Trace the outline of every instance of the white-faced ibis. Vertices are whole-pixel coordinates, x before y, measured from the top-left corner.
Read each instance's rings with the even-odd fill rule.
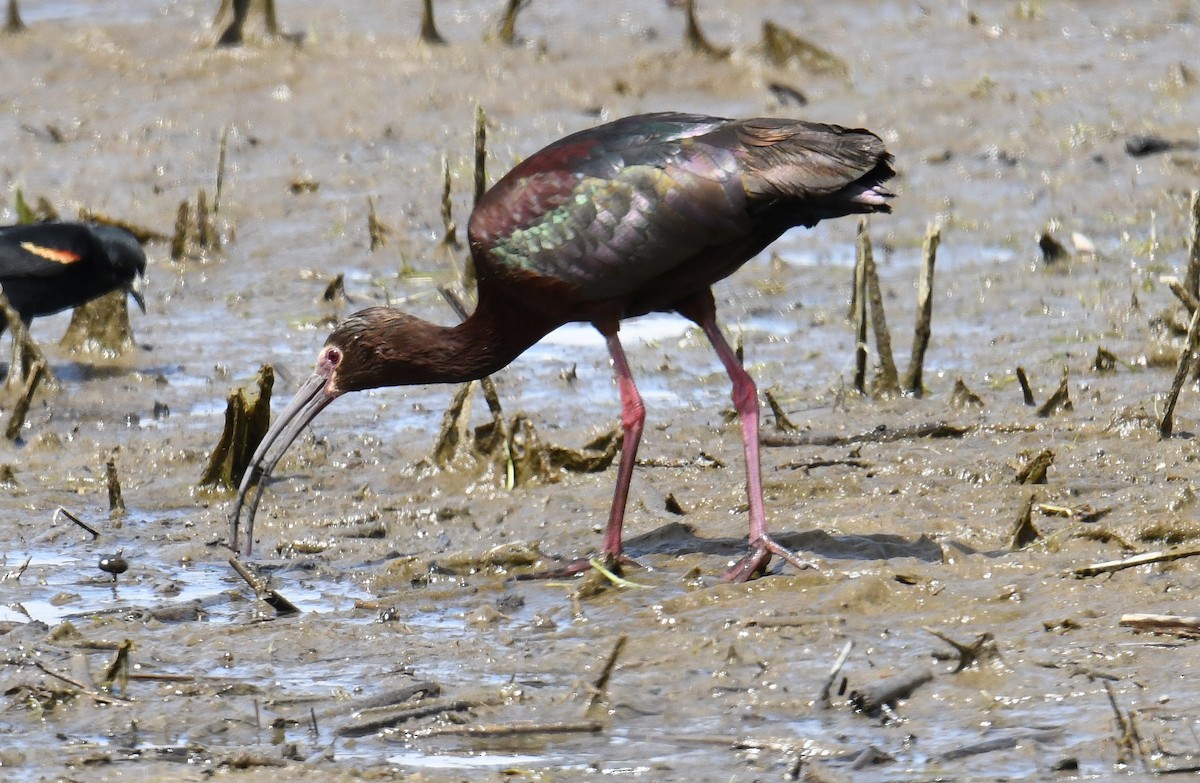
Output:
[[[68,222],[41,223],[0,227],[0,283],[7,298],[27,326],[33,318],[53,314],[82,304],[115,290],[127,290],[144,312],[144,301],[136,286],[137,279],[145,275],[146,257],[135,236],[124,229],[110,225]],[[0,313],[0,333],[8,326]]]
[[[741,421],[747,473],[750,553],[724,575],[739,582],[762,572],[774,553],[801,568],[805,563],[769,536],[762,496],[756,387],[717,326],[711,284],[731,274],[790,228],[855,213],[888,212],[891,194],[883,185],[894,173],[882,141],[870,131],[785,119],[730,120],[705,116],[664,113],[629,117],[568,136],[524,160],[484,195],[469,219],[469,241],[478,280],[478,307],[461,325],[447,327],[432,324],[392,308],[373,307],[354,314],[334,329],[317,358],[315,372],[302,386],[259,444],[241,484],[232,515],[233,546],[249,487],[257,480],[260,486],[248,508],[244,553],[252,549],[254,516],[265,482],[294,438],[331,402],[344,393],[388,386],[462,382],[495,373],[552,330],[568,322],[591,322],[604,336],[613,361],[622,407],[623,440],[615,492],[602,550],[609,562],[622,558],[622,524],[645,412],[617,334],[621,320],[656,311],[675,311],[699,325],[715,349],[733,383],[733,400]]]

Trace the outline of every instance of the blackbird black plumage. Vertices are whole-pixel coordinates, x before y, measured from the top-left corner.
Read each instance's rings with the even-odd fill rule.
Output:
[[[35,318],[53,314],[82,304],[115,290],[127,290],[144,312],[145,304],[135,284],[145,274],[146,256],[135,236],[127,230],[112,225],[74,222],[47,222],[0,227],[0,283],[7,298],[27,326]],[[0,313],[0,333],[7,327],[7,320]]]

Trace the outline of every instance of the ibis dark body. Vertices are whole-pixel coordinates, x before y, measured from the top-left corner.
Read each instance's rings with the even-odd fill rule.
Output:
[[[762,572],[774,553],[801,567],[804,563],[769,537],[763,506],[759,460],[757,390],[718,328],[710,286],[738,269],[790,228],[851,214],[890,211],[885,183],[894,173],[882,141],[869,131],[786,119],[733,120],[697,115],[666,113],[628,117],[565,137],[524,160],[484,195],[469,218],[469,242],[479,283],[477,309],[460,326],[437,326],[391,308],[374,307],[352,315],[332,332],[317,359],[316,370],[267,433],[245,475],[233,513],[234,542],[250,485],[261,480],[249,508],[244,552],[253,542],[253,518],[265,480],[296,436],[330,401],[347,392],[387,386],[459,382],[479,378],[503,368],[543,336],[566,322],[590,322],[603,334],[612,357],[622,404],[623,446],[603,551],[609,561],[620,561],[624,511],[645,412],[618,337],[621,320],[656,311],[675,311],[697,323],[711,342],[733,381],[733,399],[742,423],[750,514],[750,553],[725,575],[740,581]]]
[[[134,282],[145,274],[146,256],[135,236],[127,230],[112,225],[69,222],[46,222],[41,223],[0,227],[0,283],[7,298],[27,326],[36,317],[49,315],[77,306],[116,290],[128,290],[144,310],[144,304]],[[0,333],[7,327],[7,320],[0,313]]]

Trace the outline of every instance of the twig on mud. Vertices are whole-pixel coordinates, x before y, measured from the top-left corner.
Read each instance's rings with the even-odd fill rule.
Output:
[[[1076,577],[1083,578],[1094,576],[1106,573],[1114,573],[1118,571],[1147,564],[1172,561],[1200,555],[1200,548],[1192,548],[1190,549],[1178,549],[1146,553],[1119,560],[1109,561],[1075,569],[1073,573]]]
[[[822,708],[829,708],[830,704],[830,693],[834,683],[845,664],[854,645],[853,640],[845,642],[846,643],[832,665],[827,677],[820,690],[818,695],[817,702]]]
[[[481,706],[501,703],[504,699],[499,694],[476,699],[445,699],[433,701],[419,706],[403,709],[389,714],[371,718],[337,728],[333,734],[340,737],[357,737],[364,736],[388,729],[410,720],[452,712],[462,712]]]
[[[931,336],[934,272],[937,250],[940,243],[940,226],[932,223],[927,229],[922,252],[922,262],[919,282],[918,303],[914,339],[910,363],[902,385],[903,389],[914,396],[919,397],[923,395],[923,367],[925,356]]]
[[[607,687],[618,659],[623,650],[628,638],[626,634],[621,634],[617,639],[599,675],[591,685],[593,693],[586,712],[590,712],[607,702]]]
[[[1200,617],[1177,616],[1171,615],[1139,613],[1121,615],[1118,625],[1126,627],[1130,627],[1140,631],[1181,636],[1187,638],[1200,638]]]
[[[32,559],[32,555],[28,555],[25,561],[15,571],[11,571],[3,577],[0,581],[19,581],[21,577],[27,569],[30,564]]]
[[[1171,436],[1173,429],[1173,416],[1177,401],[1190,369],[1196,361],[1197,353],[1200,348],[1200,307],[1192,313],[1185,346],[1179,357],[1175,375],[1168,395],[1159,427],[1161,437],[1166,438]]]
[[[412,732],[410,736],[417,738],[440,736],[484,736],[488,737],[521,736],[535,734],[594,733],[602,732],[605,726],[600,720],[584,720],[580,721],[550,722],[521,722],[433,727]]]
[[[819,459],[802,462],[790,462],[777,466],[776,470],[803,470],[806,474],[817,468],[823,467],[842,466],[864,469],[868,469],[871,465],[863,460],[855,458],[848,458],[844,459]]]
[[[880,282],[877,269],[873,256],[873,250],[868,230],[868,222],[866,217],[859,217],[857,245],[859,254],[863,257],[863,269],[866,279],[866,293],[869,299],[870,313],[870,320],[873,327],[880,369],[873,382],[873,394],[878,397],[893,397],[900,393],[899,378],[892,351],[890,332],[887,325]]]
[[[982,427],[950,425],[944,422],[930,422],[921,424],[890,429],[883,425],[867,432],[847,436],[831,435],[798,435],[764,434],[762,438],[762,445],[772,447],[823,446],[850,445],[860,443],[884,443],[917,438],[959,438]],[[1030,428],[1018,425],[1011,431],[1026,431]]]
[[[934,675],[931,669],[925,666],[917,666],[912,669],[884,679],[866,688],[853,690],[850,694],[850,702],[854,709],[869,716],[877,715],[884,707],[893,705],[897,701],[908,697],[922,685],[931,681]]]
[[[1026,728],[1005,730],[998,736],[987,737],[977,742],[944,752],[933,757],[941,761],[952,761],[976,755],[1014,748],[1020,745],[1028,745],[1031,741],[1037,743],[1045,743],[1059,741],[1065,731],[1057,726],[1049,728]]]
[[[248,570],[236,557],[231,557],[228,561],[231,566],[247,583],[255,592],[258,598],[273,608],[279,616],[297,614],[301,611],[296,606],[277,591],[266,586],[261,579]]]
[[[158,673],[141,673],[131,672],[127,675],[129,680],[138,681],[180,683],[190,683],[195,682],[199,679],[197,675]]]
[[[56,523],[57,519],[60,514],[92,535],[94,541],[100,537],[100,532],[85,523],[72,513],[61,506],[59,506],[52,517],[52,524]]]
[[[411,702],[417,697],[423,699],[440,695],[441,686],[431,681],[418,681],[409,685],[386,691],[376,695],[354,700],[348,704],[339,704],[335,707],[323,710],[320,714],[321,719],[335,719],[346,716],[361,717],[365,715],[375,714],[401,706],[406,709],[412,706]]]
[[[101,693],[72,678],[52,670],[40,662],[35,660],[33,665],[46,674],[63,682],[77,689],[81,694],[100,702],[111,705],[124,705],[130,703],[128,699]]]
[[[1018,382],[1022,391],[1024,404],[1031,407],[1036,405],[1036,401],[1028,380],[1026,373],[1023,367],[1018,366],[1015,372]]]
[[[1200,303],[1175,277],[1167,280],[1168,286],[1180,301],[1187,311],[1189,316],[1195,312],[1200,307]]]
[[[1114,714],[1117,730],[1116,742],[1118,750],[1117,763],[1127,765],[1131,763],[1134,755],[1141,757],[1144,766],[1146,760],[1141,750],[1140,741],[1131,716],[1123,713],[1118,704],[1115,695],[1109,682],[1104,681],[1103,685]]]
[[[954,648],[957,654],[958,661],[954,672],[959,672],[977,663],[1000,660],[1000,655],[996,645],[994,636],[989,632],[978,634],[974,640],[968,644],[961,643],[930,627],[924,625],[923,630],[939,639]]]

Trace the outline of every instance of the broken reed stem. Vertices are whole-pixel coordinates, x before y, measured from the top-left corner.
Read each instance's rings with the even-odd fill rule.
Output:
[[[628,638],[626,634],[622,634],[617,639],[612,650],[609,655],[601,672],[592,685],[593,694],[588,707],[588,712],[607,701],[606,693],[608,684],[618,659],[623,650]]]
[[[685,0],[686,25],[685,38],[692,51],[716,59],[723,59],[729,56],[730,50],[715,46],[705,37],[699,25],[695,7],[695,0]]]
[[[515,26],[518,13],[523,8],[531,1],[529,0],[508,0],[506,6],[497,34],[499,40],[505,45],[512,46],[515,41]]]
[[[124,502],[114,457],[106,461],[105,473],[109,502],[110,516],[120,516],[126,514],[126,507]]]
[[[171,242],[170,258],[174,261],[179,261],[185,256],[190,224],[191,210],[189,201],[185,200],[180,203],[177,213],[174,231]]]
[[[1118,752],[1117,763],[1127,765],[1131,763],[1134,756],[1138,749],[1136,732],[1130,719],[1123,713],[1118,704],[1114,693],[1109,683],[1106,680],[1103,684],[1114,715],[1116,726],[1118,730],[1116,741]]]
[[[369,248],[372,252],[379,248],[388,245],[388,234],[391,230],[379,220],[375,208],[374,202],[372,197],[368,195],[368,225],[369,239],[370,243]]]
[[[276,8],[274,0],[263,0],[263,6],[264,22],[266,30],[269,36],[277,38],[280,34],[280,30],[277,18]]]
[[[458,247],[459,243],[456,234],[456,225],[453,219],[451,194],[452,188],[452,181],[450,167],[447,156],[443,158],[444,182],[441,203],[441,215],[444,226],[444,236],[442,242],[444,246]]]
[[[244,41],[243,29],[249,14],[251,0],[231,0],[231,2],[222,2],[218,12],[218,20],[226,9],[232,10],[232,18],[229,25],[222,33],[217,43],[217,47],[241,46]]]
[[[1168,283],[1169,288],[1178,298],[1188,312],[1189,316],[1200,306],[1200,301],[1188,291],[1185,285],[1176,280],[1170,280]]]
[[[228,561],[231,566],[255,592],[257,598],[272,607],[278,615],[285,615],[298,614],[300,610],[291,602],[276,590],[267,587],[263,580],[251,572],[235,557],[231,557]]]
[[[419,38],[421,42],[434,45],[446,45],[446,41],[440,34],[436,27],[434,20],[432,4],[432,0],[424,0],[422,7],[422,17],[420,34]]]
[[[476,104],[475,119],[474,148],[474,200],[473,204],[477,205],[486,191],[486,113],[481,104]]]
[[[854,645],[853,640],[846,642],[840,653],[834,662],[826,679],[818,695],[818,704],[822,707],[827,709],[830,705],[830,694],[838,676],[845,664]]]
[[[923,366],[926,352],[930,340],[933,302],[932,296],[937,249],[940,243],[940,225],[932,224],[928,227],[923,246],[918,298],[918,307],[911,359],[902,387],[916,398],[923,395]]]
[[[49,371],[49,365],[44,354],[31,336],[26,325],[10,302],[0,285],[0,311],[12,335],[13,353],[13,360],[10,365],[4,387],[14,386],[20,384],[24,387],[28,387],[33,368],[39,362],[49,381],[53,382],[53,376]],[[32,393],[24,390],[23,395]]]
[[[14,407],[6,429],[5,436],[9,441],[16,441],[19,437],[31,404],[32,399],[46,371],[45,360],[40,357],[33,362],[24,387],[20,396]]]
[[[94,541],[100,537],[100,533],[63,507],[59,506],[52,518],[52,522],[56,521],[58,515],[60,514],[90,534],[91,534]]]
[[[18,0],[9,0],[8,4],[6,24],[4,29],[6,33],[17,33],[25,30],[26,26],[21,18],[18,6]]]
[[[1022,391],[1024,404],[1027,406],[1036,406],[1036,400],[1030,385],[1025,371],[1023,367],[1017,367],[1015,372],[1019,384]]]
[[[892,396],[899,393],[900,388],[897,370],[894,361],[889,330],[886,322],[880,282],[873,256],[873,249],[868,230],[868,220],[863,216],[859,222],[857,247],[864,260],[863,264],[870,307],[870,320],[873,325],[880,370],[875,382],[875,393],[880,396]]]
[[[214,222],[219,215],[220,203],[222,194],[226,163],[227,144],[230,126],[226,125],[223,129],[219,144],[217,172],[216,177],[215,190],[213,200],[212,213]]]
[[[1165,439],[1171,436],[1173,429],[1173,415],[1179,395],[1186,380],[1189,370],[1197,359],[1197,352],[1200,347],[1200,307],[1193,312],[1189,325],[1186,344],[1179,358],[1176,370],[1159,426],[1160,436]]]
[[[861,394],[865,393],[865,383],[868,354],[867,334],[866,259],[860,244],[856,257],[853,298],[854,304],[855,343],[855,365],[854,388]]]
[[[1193,190],[1191,193],[1189,209],[1191,224],[1191,230],[1189,240],[1189,258],[1188,265],[1184,280],[1184,288],[1191,296],[1194,301],[1200,298],[1200,190]]]
[[[522,736],[536,734],[597,733],[604,730],[604,723],[598,720],[584,720],[582,721],[547,722],[519,722],[499,724],[453,725],[432,727],[411,732],[412,737],[454,736],[489,737]]]

